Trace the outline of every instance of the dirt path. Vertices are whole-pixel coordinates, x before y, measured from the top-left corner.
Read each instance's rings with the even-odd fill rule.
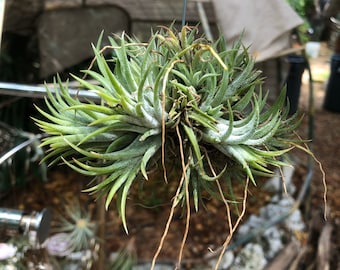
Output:
[[[331,251],[332,249],[331,260],[332,260],[331,269],[340,269],[340,261],[339,257],[340,251],[340,235],[339,231],[340,227],[340,160],[340,113],[331,112],[323,109],[324,100],[327,89],[327,81],[330,71],[330,61],[332,53],[328,48],[326,44],[322,44],[319,57],[310,60],[311,68],[314,81],[314,104],[315,108],[314,121],[314,128],[313,151],[316,157],[321,163],[326,173],[327,193],[328,221],[333,225]],[[311,190],[311,215],[317,211],[323,211],[323,201],[324,187],[322,181],[322,173],[315,162],[315,167]],[[306,116],[299,130],[300,135],[307,139],[308,127],[309,84],[308,82],[309,78],[307,72],[304,74],[299,105],[301,111],[305,112]],[[303,155],[297,154],[304,161]],[[323,221],[325,225],[327,221]],[[317,245],[313,248],[317,249]]]

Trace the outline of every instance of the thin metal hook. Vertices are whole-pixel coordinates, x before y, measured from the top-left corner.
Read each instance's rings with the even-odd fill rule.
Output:
[[[186,23],[186,19],[187,5],[187,0],[183,0],[183,4],[182,17],[182,27],[184,27]]]

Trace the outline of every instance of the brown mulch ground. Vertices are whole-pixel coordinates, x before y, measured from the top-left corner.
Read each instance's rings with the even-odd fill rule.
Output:
[[[332,224],[331,245],[330,257],[331,263],[330,269],[340,269],[340,261],[339,257],[340,251],[340,171],[340,112],[333,112],[323,109],[324,100],[327,90],[327,71],[329,74],[331,51],[327,48],[326,44],[322,44],[320,54],[318,58],[310,60],[314,80],[314,113],[310,119],[308,114],[309,91],[308,76],[304,77],[300,99],[300,108],[306,115],[298,131],[303,138],[308,138],[308,126],[311,118],[314,121],[314,131],[312,145],[315,156],[322,165],[326,175],[327,191],[327,222],[322,218],[317,221],[319,227],[314,238],[317,238],[324,225],[328,223]],[[324,193],[323,176],[318,164],[314,161],[314,171],[311,186],[308,214],[310,218],[310,224],[324,214]],[[296,179],[300,175],[299,179],[303,181],[307,168],[302,164],[307,164],[306,156],[297,151],[296,155],[300,158],[301,164],[296,173]],[[310,260],[315,263],[316,253],[311,252],[311,255],[305,259]],[[314,252],[316,251],[318,243],[315,241],[310,244],[314,244]]]
[[[138,256],[140,261],[148,261],[152,258],[158,246],[168,218],[171,205],[171,197],[175,192],[175,185],[160,183],[157,178],[149,180],[149,185],[144,187],[141,198],[137,194],[137,190],[133,189],[129,198],[127,208],[127,219],[129,236],[124,231],[113,202],[106,214],[106,249],[108,253],[116,251],[127,244],[133,238]],[[79,200],[84,208],[89,210],[93,215],[93,219],[96,220],[97,210],[94,198],[82,192],[91,179],[81,176],[67,168],[52,168],[49,173],[49,181],[43,185],[35,180],[23,189],[17,190],[3,201],[3,206],[22,209],[41,209],[46,207],[52,210],[55,215],[52,222],[52,228],[57,220],[57,215],[64,213],[63,205],[75,202]],[[183,263],[189,269],[192,264],[207,262],[202,258],[211,250],[218,249],[223,243],[229,232],[227,224],[226,212],[223,203],[215,200],[206,200],[203,208],[197,213],[192,209],[189,234],[183,256]],[[178,209],[175,213],[171,226],[158,262],[164,262],[175,265],[183,236],[185,225],[185,213]],[[271,198],[270,192],[259,191],[259,187],[264,183],[259,180],[257,187],[253,186],[249,187],[247,215],[258,213],[259,208],[268,203]],[[243,194],[243,185],[235,186],[234,192],[239,199]],[[151,194],[148,190],[155,189],[158,184],[161,188],[157,187],[159,194]],[[237,218],[235,213],[233,220]]]
[[[170,207],[169,200],[169,190],[162,190],[161,200],[154,194],[144,194],[148,196],[147,204],[155,204],[159,207],[153,207],[130,200],[127,209],[127,215],[129,230],[129,236],[123,230],[114,205],[112,205],[107,215],[106,238],[106,246],[107,250],[115,251],[126,244],[132,237],[140,260],[146,260],[152,257],[159,243],[168,215]],[[321,163],[325,171],[328,191],[327,196],[327,205],[329,210],[328,221],[333,225],[332,242],[332,270],[339,264],[337,253],[340,254],[340,188],[340,176],[339,172],[340,164],[339,154],[340,114],[333,113],[317,108],[315,115],[315,138],[313,144],[315,156]],[[55,168],[49,171],[49,181],[43,185],[32,182],[25,189],[13,193],[11,197],[3,202],[3,206],[16,207],[26,209],[39,209],[46,207],[53,209],[54,213],[63,213],[63,204],[78,198],[93,214],[95,219],[95,204],[92,197],[81,191],[90,180],[73,172],[66,168]],[[210,249],[215,250],[223,243],[227,235],[228,230],[224,207],[221,203],[207,201],[206,209],[201,208],[199,213],[192,213],[191,225],[184,256],[188,270],[193,263],[202,262],[202,256],[208,253]],[[173,264],[176,261],[185,225],[185,215],[177,210],[159,260]],[[321,217],[324,210],[323,196],[324,190],[321,173],[317,163],[314,163],[314,174],[311,186],[311,202],[305,210],[311,218],[315,212]],[[268,193],[264,196],[259,189],[251,186],[248,204],[247,215],[256,214],[260,207],[267,203],[272,195]],[[310,248],[303,261],[306,266],[314,263],[317,246],[317,239],[322,227],[327,222],[320,218],[321,226],[318,231],[314,233]],[[295,180],[297,185],[302,184],[305,179],[307,169],[306,155],[300,151],[296,153],[300,162],[296,172]],[[308,127],[308,117],[305,118],[298,132],[306,139]],[[242,195],[242,185],[237,192]],[[153,185],[162,184],[154,180]]]
[[[303,259],[306,267],[300,269],[307,269],[307,266],[315,265],[316,254],[320,235],[322,230],[328,222],[332,225],[330,256],[331,264],[331,269],[340,269],[340,261],[339,257],[340,251],[340,192],[340,161],[339,157],[340,153],[339,141],[340,137],[340,114],[326,111],[318,108],[315,112],[315,122],[314,139],[312,145],[315,156],[321,164],[326,176],[327,190],[327,202],[325,210],[324,196],[325,188],[323,182],[323,175],[318,163],[316,162],[313,163],[314,168],[310,192],[306,199],[305,204],[302,209],[308,218],[309,229],[308,236],[310,240],[309,254]],[[305,155],[301,154],[301,152],[297,152],[295,156],[300,157],[300,166],[298,166],[295,175],[295,181],[298,186],[305,180],[307,171],[307,160]],[[308,121],[308,117],[306,117],[299,129],[299,134],[305,134],[307,139]],[[324,219],[324,214],[326,210],[327,216],[327,220]]]

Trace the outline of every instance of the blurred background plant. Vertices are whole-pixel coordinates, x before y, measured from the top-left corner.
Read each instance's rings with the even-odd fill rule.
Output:
[[[62,269],[67,269],[70,267],[75,267],[78,269],[91,269],[92,266],[97,257],[97,252],[101,241],[96,237],[97,230],[97,226],[96,222],[92,220],[92,212],[80,205],[80,201],[76,200],[65,202],[63,214],[59,214],[53,230],[52,236],[45,241],[44,246],[47,250],[49,254],[55,256],[62,267]]]
[[[0,233],[0,269],[13,270],[36,270],[40,269],[55,270],[70,270],[74,269],[85,270],[94,269],[94,264],[98,258],[98,253],[99,247],[103,240],[97,238],[97,229],[98,223],[92,219],[92,211],[88,208],[81,206],[79,200],[66,201],[63,212],[58,215],[54,222],[52,233],[41,245],[34,241],[31,234],[16,234],[10,235],[5,238],[3,233]],[[110,255],[110,258],[104,268],[110,270],[130,269],[137,264],[137,257],[133,237],[125,246],[121,246],[118,251]]]
[[[13,189],[17,187],[22,188],[33,178],[43,181],[47,181],[47,169],[45,164],[38,164],[44,155],[43,150],[39,147],[41,136],[33,133],[26,132],[21,129],[13,127],[3,122],[0,122],[0,198],[1,198]],[[7,110],[5,109],[0,111],[3,113]]]
[[[315,9],[315,4],[313,0],[287,0],[287,1],[291,6],[299,15],[302,19],[303,19],[304,23],[298,27],[295,31],[297,35],[297,38],[300,43],[304,44],[310,40],[314,38],[311,38],[316,35],[314,30],[310,22],[310,12]]]
[[[110,270],[122,270],[120,269],[128,270],[132,270],[133,268],[137,263],[137,254],[135,248],[135,243],[134,238],[131,238],[127,244],[127,245],[119,249],[117,253],[115,255],[112,261],[107,269]]]
[[[297,38],[302,45],[309,41],[317,41],[315,42],[325,41],[329,42],[330,41],[333,30],[332,24],[330,18],[339,16],[339,0],[322,0],[318,1],[310,0],[286,0],[291,6],[304,21],[304,24],[300,25],[295,31]],[[332,46],[331,41],[329,46]]]

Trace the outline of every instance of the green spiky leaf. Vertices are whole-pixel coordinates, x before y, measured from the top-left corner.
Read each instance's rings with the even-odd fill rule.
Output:
[[[95,185],[85,190],[100,196],[106,196],[106,208],[114,199],[123,221],[123,225],[127,232],[127,224],[125,211],[127,198],[130,189],[138,179],[151,181],[148,174],[151,164],[168,171],[164,164],[176,164],[192,195],[195,208],[198,210],[202,194],[207,193],[216,199],[222,196],[213,185],[222,179],[228,179],[229,187],[236,181],[244,181],[248,176],[255,185],[257,175],[270,175],[272,166],[277,167],[286,164],[279,158],[290,150],[297,142],[291,135],[300,122],[296,116],[289,117],[285,102],[285,91],[282,92],[274,104],[267,104],[267,94],[262,93],[263,80],[260,76],[260,72],[254,69],[254,61],[239,39],[229,50],[222,37],[212,43],[203,37],[197,36],[197,29],[185,27],[179,32],[164,27],[159,32],[152,34],[149,43],[144,43],[125,35],[109,37],[110,46],[106,46],[105,57],[100,45],[104,35],[100,36],[97,46],[93,46],[97,70],[92,69],[84,70],[84,74],[92,79],[91,81],[72,75],[83,88],[96,93],[101,99],[99,103],[82,101],[75,97],[70,97],[67,86],[57,77],[54,86],[54,93],[47,88],[46,109],[37,108],[43,119],[34,119],[38,126],[51,136],[45,138],[41,145],[49,148],[45,159],[51,160],[51,164],[63,162],[78,172],[96,178]],[[178,200],[179,205],[188,200],[183,183]],[[181,157],[181,162],[163,161],[175,157]],[[229,194],[233,200],[234,194]]]

